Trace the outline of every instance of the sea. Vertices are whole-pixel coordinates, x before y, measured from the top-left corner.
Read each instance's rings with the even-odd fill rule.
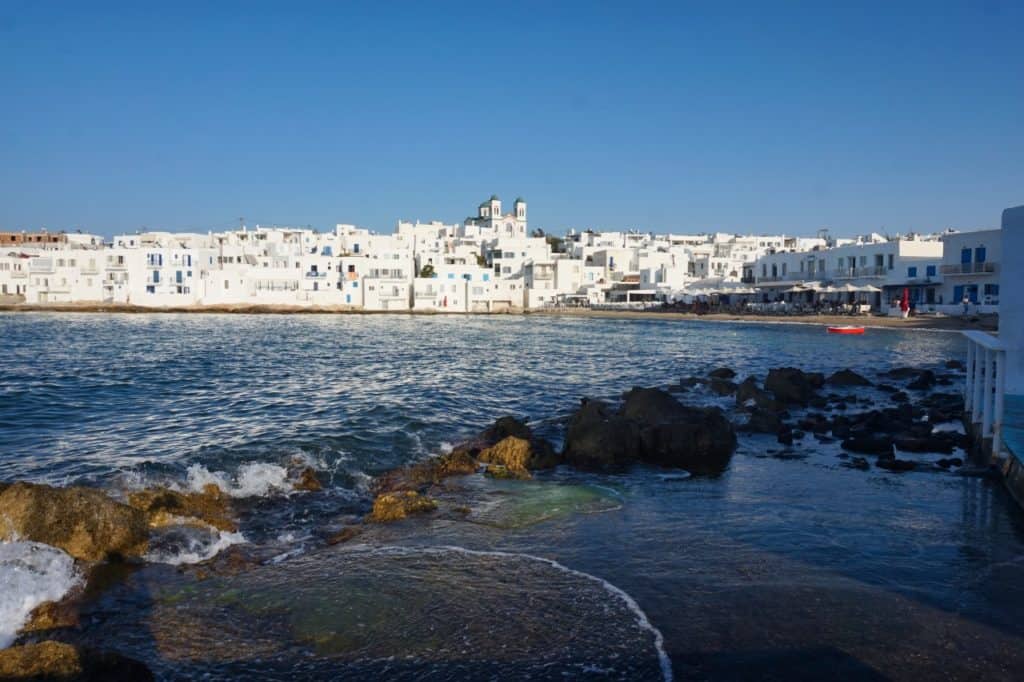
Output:
[[[477,475],[451,480],[439,494],[439,511],[392,524],[361,524],[372,503],[372,480],[386,471],[445,452],[504,415],[517,416],[560,447],[567,417],[585,397],[614,401],[633,386],[673,387],[722,366],[762,380],[770,368],[786,366],[827,373],[850,367],[875,382],[895,366],[930,368],[948,380],[942,391],[960,391],[962,375],[945,365],[966,355],[958,333],[870,327],[864,336],[829,336],[821,325],[539,316],[268,315],[0,313],[0,480],[100,487],[116,497],[157,485],[188,491],[213,483],[233,498],[241,522],[237,532],[180,531],[154,541],[145,562],[101,566],[89,580],[78,626],[58,633],[65,641],[118,652],[146,663],[160,679],[907,679],[1022,679],[1024,669],[1024,516],[996,478],[972,463],[946,469],[929,465],[943,455],[899,454],[923,464],[913,472],[853,469],[838,443],[806,437],[787,447],[769,435],[743,434],[727,471],[712,478],[645,466],[598,474],[561,467],[526,481],[500,481]],[[84,585],[83,569],[55,548],[15,539],[0,544],[0,647],[12,644],[31,607]],[[695,387],[675,394],[685,404],[718,405],[738,424],[744,419],[733,400]],[[319,492],[295,492],[288,477],[296,466],[313,467],[325,487]],[[864,408],[888,403],[889,394],[872,388],[834,389]],[[338,530],[356,524],[364,531],[346,543],[327,542]],[[218,560],[242,555],[242,567]]]

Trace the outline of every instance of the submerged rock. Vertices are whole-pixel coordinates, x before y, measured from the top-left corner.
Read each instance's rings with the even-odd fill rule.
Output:
[[[923,370],[917,377],[907,385],[907,388],[913,390],[927,390],[932,388],[936,383],[936,376],[931,370]]]
[[[748,432],[755,433],[777,434],[783,430],[784,425],[779,414],[767,410],[755,409],[750,414],[746,423],[741,426],[741,430]]]
[[[297,491],[316,492],[321,491],[323,487],[315,470],[311,467],[307,466],[299,472],[298,478],[293,484],[293,489]]]
[[[862,434],[852,435],[844,440],[840,446],[845,450],[859,454],[882,455],[892,455],[894,451],[894,442],[892,438],[884,435]]]
[[[859,374],[847,368],[834,373],[826,379],[826,383],[836,386],[870,386],[871,382],[867,379]]]
[[[711,380],[708,385],[710,390],[717,395],[722,396],[726,396],[731,395],[737,391],[737,383],[728,380],[715,378]]]
[[[373,507],[369,520],[380,522],[389,522],[403,519],[410,515],[433,511],[438,507],[435,501],[414,491],[399,491],[378,495],[373,503]]]
[[[17,538],[44,543],[62,549],[74,558],[87,561],[97,561],[116,556],[140,556],[146,549],[148,534],[147,518],[142,511],[115,501],[99,490],[81,487],[57,488],[45,485],[17,482],[6,487],[0,494],[0,538]]]
[[[207,484],[201,492],[184,493],[166,488],[158,488],[131,493],[128,497],[128,505],[145,513],[148,522],[151,527],[158,528],[196,521],[223,531],[234,532],[239,528],[234,518],[229,498],[214,484]]]
[[[725,367],[713,369],[708,375],[709,377],[719,379],[731,379],[736,376],[736,372],[730,368]]]
[[[112,652],[100,652],[77,648],[69,644],[53,641],[11,647],[0,651],[0,678],[7,680],[21,679],[110,680],[137,680],[141,682],[154,679],[152,672],[142,663]]]
[[[781,402],[807,406],[815,396],[816,391],[824,385],[824,376],[819,373],[806,373],[799,369],[791,367],[770,369],[765,384],[766,390],[770,392]]]

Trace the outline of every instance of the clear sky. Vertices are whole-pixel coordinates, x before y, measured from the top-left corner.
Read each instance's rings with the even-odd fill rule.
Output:
[[[0,0],[0,229],[81,229],[106,235],[139,229],[222,230],[239,222],[307,225],[327,230],[344,221],[388,232],[397,219],[460,221],[491,193],[529,201],[531,227],[711,231],[811,233],[826,225],[836,233],[997,227],[1001,209],[1024,201],[1024,2],[1001,0],[950,2],[669,2],[351,3],[82,3]]]

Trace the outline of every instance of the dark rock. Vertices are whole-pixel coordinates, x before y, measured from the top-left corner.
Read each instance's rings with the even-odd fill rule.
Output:
[[[883,375],[894,379],[901,380],[916,379],[923,370],[917,368],[909,367],[903,367],[893,368],[883,373]]]
[[[959,440],[958,435],[946,432],[941,432],[922,436],[914,435],[898,436],[895,440],[895,448],[906,452],[951,454],[957,446]]]
[[[945,468],[955,467],[959,467],[963,466],[963,459],[954,457],[952,458],[942,458],[936,461],[935,464],[940,467]]]
[[[773,394],[776,399],[784,403],[808,405],[817,390],[824,385],[824,376],[819,373],[806,373],[796,368],[786,367],[770,369],[765,384],[765,389]]]
[[[853,457],[841,464],[841,466],[859,470],[869,470],[871,466],[869,461],[865,458],[861,457]]]
[[[607,404],[601,401],[591,400],[585,402],[572,416],[568,423],[563,456],[568,463],[581,468],[603,468],[626,465],[638,461],[640,453],[639,429],[633,422],[613,412]]]
[[[804,432],[800,430],[794,430],[792,433],[793,438],[796,440],[802,440],[806,436],[805,432]]]
[[[635,388],[628,393],[619,412],[620,416],[636,425],[630,432],[638,432],[640,439],[640,456],[642,460],[664,466],[677,467],[698,474],[721,472],[727,466],[736,445],[736,436],[732,425],[719,408],[696,408],[683,405],[666,392],[653,388]]]
[[[834,438],[821,434],[815,433],[814,436],[817,441],[824,444],[832,443],[836,442]]]
[[[907,388],[913,390],[929,390],[936,384],[936,376],[931,370],[923,370],[917,377],[907,385]]]
[[[698,377],[692,376],[680,380],[680,386],[687,388],[692,388],[698,385],[705,383],[706,379]]]
[[[710,381],[708,385],[709,389],[714,393],[720,396],[724,396],[731,395],[737,391],[737,384],[731,381],[724,379],[715,378]]]
[[[722,367],[713,370],[707,375],[712,378],[723,379],[731,379],[736,376],[736,372],[730,368],[726,367]]]
[[[784,425],[778,413],[767,410],[755,409],[750,415],[747,422],[741,426],[741,430],[748,432],[758,433],[777,434],[782,430]]]
[[[945,364],[945,368],[953,370],[964,370],[965,368],[964,364],[958,360],[948,360]]]
[[[886,384],[877,384],[876,388],[884,392],[891,393],[895,393],[900,389],[890,384]]]
[[[902,472],[914,470],[918,466],[915,462],[907,460],[901,460],[894,457],[882,457],[877,460],[876,466],[883,469],[895,472]]]
[[[793,445],[794,440],[794,436],[792,430],[783,430],[778,433],[777,438],[777,442],[784,445],[789,446]]]
[[[864,377],[849,369],[844,369],[834,373],[826,379],[826,383],[838,386],[870,386],[871,382]]]
[[[892,438],[885,436],[880,436],[869,434],[852,435],[844,440],[841,445],[843,449],[860,454],[881,455],[893,455],[894,442]]]
[[[896,391],[890,397],[892,401],[901,403],[905,403],[909,402],[909,397],[906,392],[900,391]]]

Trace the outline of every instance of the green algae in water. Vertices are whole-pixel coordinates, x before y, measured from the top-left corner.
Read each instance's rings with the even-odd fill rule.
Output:
[[[622,507],[622,498],[615,490],[605,487],[583,484],[567,484],[539,481],[504,481],[491,481],[495,494],[473,508],[468,520],[486,525],[507,529],[520,528],[562,517],[578,514],[590,514],[612,511]]]

